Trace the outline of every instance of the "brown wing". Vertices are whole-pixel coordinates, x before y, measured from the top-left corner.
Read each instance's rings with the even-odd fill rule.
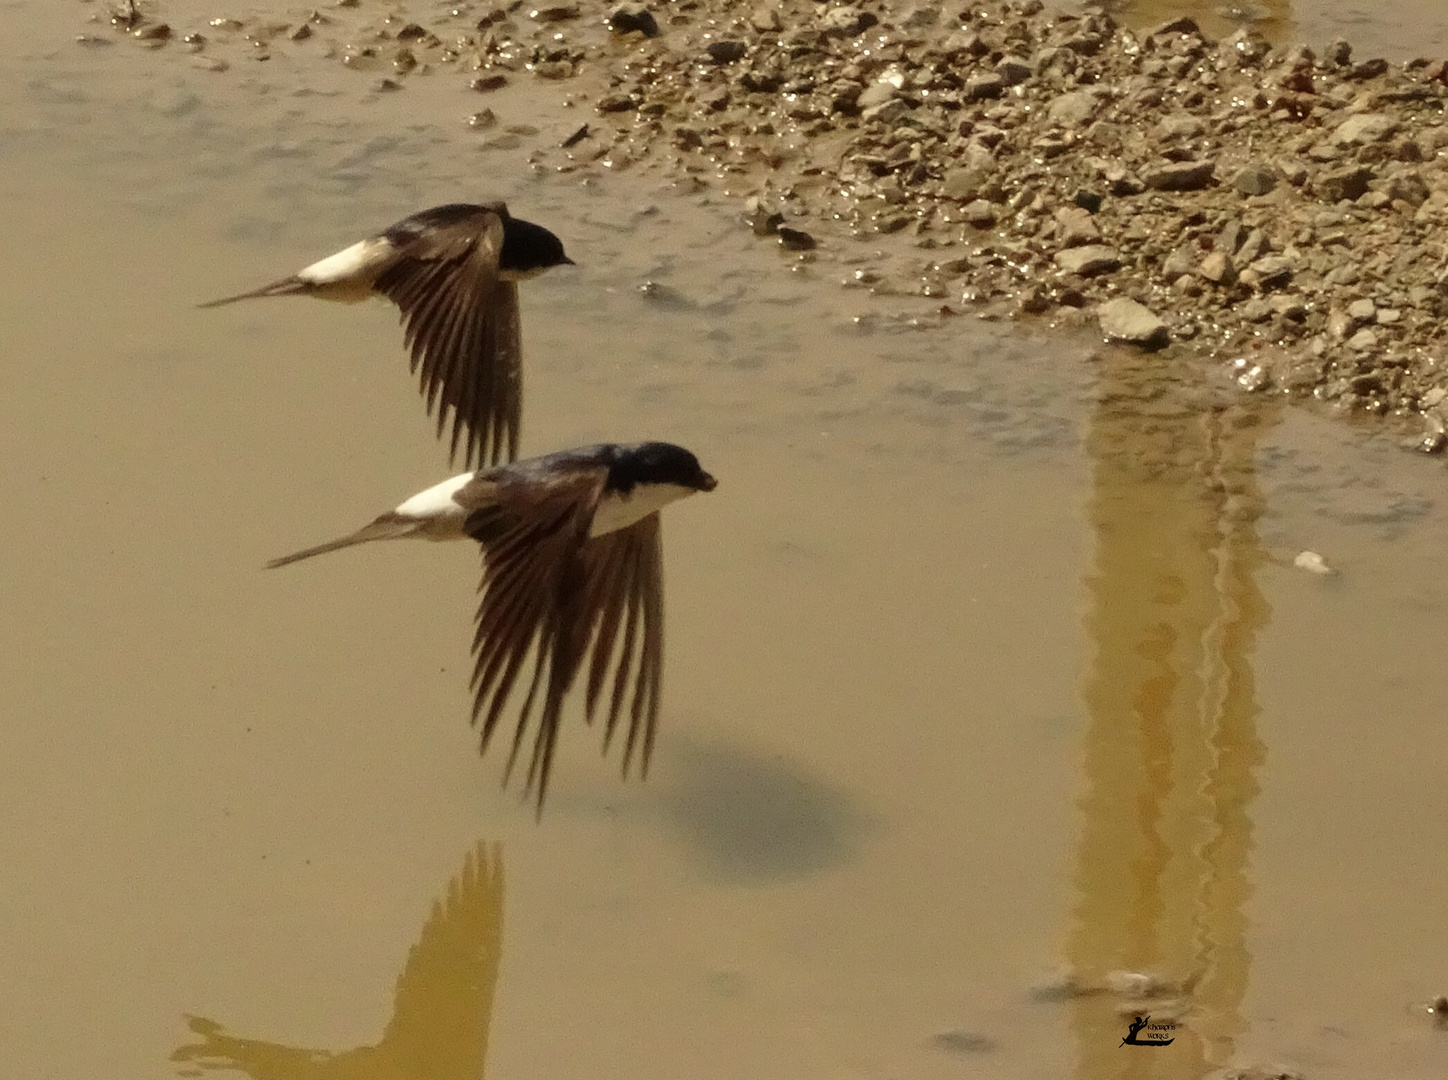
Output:
[[[612,668],[603,750],[607,751],[632,684],[632,693],[627,710],[629,723],[621,770],[626,778],[636,749],[639,753],[641,777],[646,775],[654,741],[662,678],[663,634],[661,523],[657,512],[627,528],[589,540],[581,553],[585,569],[584,616],[591,646],[585,714],[591,721]]]
[[[582,553],[592,517],[607,474],[601,467],[546,484],[504,485],[498,489],[494,503],[471,514],[466,530],[484,546],[485,567],[473,646],[475,658],[473,724],[481,723],[481,749],[485,751],[531,652],[534,667],[518,719],[505,773],[506,785],[522,744],[540,686],[545,690],[525,791],[536,791],[541,814],[562,703],[576,675],[587,638],[588,625],[582,619],[587,570]]]
[[[465,430],[465,462],[483,464],[516,458],[521,412],[521,354],[516,283],[499,280],[498,262],[503,242],[503,221],[494,209],[481,207],[472,215],[407,235],[400,241],[396,261],[379,275],[373,287],[400,307],[413,371],[418,373],[429,412],[436,410],[439,438],[451,421],[450,455],[455,459]]]

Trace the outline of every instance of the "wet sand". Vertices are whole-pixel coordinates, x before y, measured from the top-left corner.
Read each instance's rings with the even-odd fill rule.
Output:
[[[1444,679],[1440,640],[1448,577],[1442,463],[1406,454],[1378,431],[1237,397],[1219,371],[1183,383],[1092,343],[916,313],[798,275],[736,225],[732,200],[683,197],[657,177],[529,178],[520,151],[477,151],[462,121],[471,103],[440,83],[366,101],[348,72],[163,73],[140,52],[70,47],[58,12],[35,1],[14,6],[35,44],[1,79],[0,188],[11,210],[0,310],[8,327],[5,394],[3,701],[11,779],[0,794],[10,977],[0,987],[17,1075],[158,1077],[232,1062],[258,1077],[396,1075],[383,1056],[266,1058],[223,1041],[192,1055],[211,1021],[235,1038],[336,1052],[383,1043],[408,955],[480,839],[502,845],[507,911],[485,1055],[491,1076],[957,1076],[1196,1077],[1223,1063],[1286,1060],[1313,1078],[1442,1076],[1448,1045],[1416,1005],[1443,991]],[[605,438],[669,437],[695,448],[722,486],[667,520],[669,655],[659,753],[648,784],[622,784],[581,722],[566,729],[545,822],[498,786],[502,760],[476,757],[465,686],[478,557],[463,545],[365,550],[270,574],[264,559],[357,523],[448,471],[407,375],[392,311],[285,302],[200,313],[191,305],[298,266],[422,205],[495,193],[560,233],[582,265],[525,287],[526,453]],[[1126,999],[1033,994],[1066,967],[1088,982],[1124,968],[1194,985],[1174,1047],[1122,1061]],[[477,1076],[477,1040],[447,1049],[430,1076]],[[500,106],[550,131],[564,120],[515,96]],[[1325,579],[1289,566],[1308,547],[1340,572]],[[462,949],[498,932],[475,905]]]

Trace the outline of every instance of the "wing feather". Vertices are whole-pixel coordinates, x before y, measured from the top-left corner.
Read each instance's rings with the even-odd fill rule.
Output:
[[[543,695],[524,794],[536,793],[539,814],[544,800],[562,704],[578,668],[577,617],[584,570],[581,554],[607,471],[602,467],[545,485],[531,484],[502,486],[495,503],[469,518],[469,531],[483,546],[485,565],[474,643],[474,722],[484,716],[481,745],[485,750],[530,654],[534,661],[529,687],[518,716],[505,773],[506,784],[526,736],[540,689]]]
[[[656,726],[662,673],[663,637],[661,526],[657,512],[626,529],[589,540],[584,552],[585,572],[593,588],[588,594],[592,605],[585,620],[593,635],[587,710],[590,717],[612,661],[614,668],[608,715],[603,736],[606,753],[631,687],[633,691],[622,765],[623,776],[628,775],[636,748],[639,752],[641,776],[646,774]],[[613,661],[615,639],[619,641],[617,661]]]
[[[474,637],[473,724],[481,726],[481,746],[485,750],[532,661],[521,706],[516,713],[504,779],[506,785],[531,735],[524,794],[534,794],[541,814],[556,747],[564,700],[581,673],[587,671],[585,713],[590,722],[608,693],[603,745],[606,753],[622,716],[629,716],[621,769],[626,777],[636,759],[644,776],[653,748],[660,697],[663,650],[661,526],[656,513],[627,528],[590,539],[587,533],[607,475],[602,468],[546,484],[501,485],[469,519],[468,530],[483,546],[485,565]]]
[[[498,262],[503,242],[502,218],[495,207],[478,207],[476,212],[402,237],[395,260],[378,276],[374,287],[399,307],[404,325],[404,343],[429,411],[436,414],[438,438],[444,436],[451,422],[450,455],[455,460],[461,447],[467,462],[501,461],[505,447],[510,461],[516,456],[521,414],[521,352],[516,284],[499,279]]]

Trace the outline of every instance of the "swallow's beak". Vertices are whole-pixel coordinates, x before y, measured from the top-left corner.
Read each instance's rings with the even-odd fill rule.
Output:
[[[702,473],[696,483],[698,489],[704,492],[712,492],[717,486],[717,480],[711,475],[707,473]]]
[[[562,256],[560,265],[572,265],[577,266],[576,262],[566,255]]]

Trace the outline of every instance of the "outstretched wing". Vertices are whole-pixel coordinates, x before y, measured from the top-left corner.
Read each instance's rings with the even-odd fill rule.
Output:
[[[584,469],[550,482],[498,487],[492,503],[471,514],[466,531],[483,545],[485,566],[473,645],[475,658],[473,724],[481,723],[481,748],[485,752],[531,652],[534,666],[519,714],[505,774],[505,784],[511,775],[541,686],[544,699],[529,766],[526,792],[536,791],[540,814],[546,790],[562,703],[578,669],[589,628],[583,620],[586,581],[585,548],[590,523],[607,476],[606,468]]]
[[[626,778],[636,750],[639,754],[640,776],[646,776],[654,740],[661,687],[663,656],[663,624],[661,522],[656,512],[629,527],[588,540],[582,552],[586,585],[583,600],[585,635],[591,646],[585,713],[591,721],[612,669],[603,751],[607,751],[626,700],[629,721],[621,769]]]
[[[439,438],[451,422],[450,455],[455,458],[463,442],[465,463],[487,464],[516,458],[521,412],[521,354],[517,284],[500,279],[498,270],[504,232],[499,208],[482,206],[456,210],[444,221],[427,221],[424,228],[408,229],[410,219],[389,230],[388,237],[398,249],[394,260],[377,278],[373,287],[398,305],[402,313],[405,341],[429,411],[436,411]]]

